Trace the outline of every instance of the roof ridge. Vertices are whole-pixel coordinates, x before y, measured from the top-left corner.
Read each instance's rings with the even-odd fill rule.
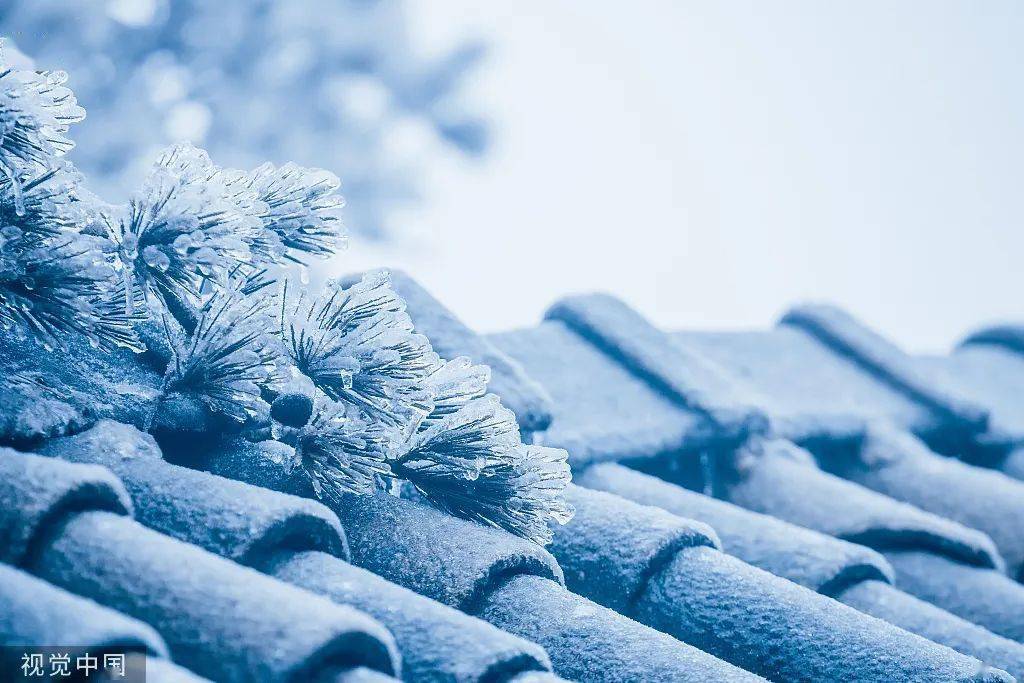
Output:
[[[632,372],[684,407],[706,416],[728,438],[741,441],[749,434],[766,432],[769,426],[767,417],[745,397],[738,383],[723,369],[699,354],[672,344],[667,335],[652,325],[638,313],[615,297],[607,294],[592,294],[562,298],[545,313],[545,320],[558,320],[613,358]]]
[[[956,386],[940,386],[917,369],[910,357],[893,344],[837,307],[817,304],[809,304],[793,308],[782,317],[779,324],[797,328],[812,336],[836,353],[850,360],[899,391],[930,408],[952,419],[969,432],[975,434],[987,431],[990,411],[966,397]]]
[[[1024,325],[1018,324],[1003,324],[982,328],[971,333],[959,343],[958,348],[972,345],[991,345],[1000,347],[1018,355],[1024,355]]]

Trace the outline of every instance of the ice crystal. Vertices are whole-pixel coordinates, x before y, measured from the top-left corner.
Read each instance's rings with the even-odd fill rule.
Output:
[[[490,367],[475,364],[467,357],[459,357],[445,362],[427,379],[426,385],[433,397],[434,408],[420,426],[420,430],[425,430],[458,410],[472,400],[484,396],[490,379]]]
[[[111,294],[113,287],[113,273],[104,259],[95,239],[75,234],[60,237],[50,241],[24,240],[17,227],[7,226],[0,231],[0,324],[5,330],[26,336],[33,336],[49,349],[65,347],[64,338],[73,334],[84,335],[93,346],[107,348],[122,346],[136,350],[143,349],[133,328],[136,318],[120,309]]]
[[[235,289],[213,293],[199,311],[198,321],[194,331],[183,339],[168,325],[168,336],[174,350],[174,358],[168,369],[166,390],[196,395],[213,410],[241,422],[258,412],[262,388],[272,383],[276,372],[276,360],[271,346],[266,343],[265,336],[271,302],[267,297],[247,297]]]
[[[334,174],[321,169],[307,169],[290,162],[278,168],[268,162],[250,173],[236,172],[229,173],[228,186],[250,191],[259,201],[256,210],[270,238],[283,247],[281,255],[291,261],[301,263],[303,254],[327,257],[343,245],[344,232],[341,222],[341,210],[346,203],[337,193],[341,183]],[[271,254],[277,255],[276,248]]]
[[[346,289],[330,282],[317,297],[309,298],[303,294],[291,300],[286,289],[281,299],[280,334],[295,366],[331,399],[351,403],[372,417],[405,433],[413,431],[433,408],[432,394],[424,384],[441,363],[424,336],[414,333],[412,323],[405,311],[404,303],[391,287],[389,275],[374,272]]]
[[[308,476],[318,497],[330,500],[344,493],[366,494],[378,489],[378,478],[390,475],[387,458],[393,442],[393,432],[381,423],[369,420],[354,406],[325,401],[307,424],[296,431],[294,438],[297,460]]]
[[[65,154],[74,144],[65,136],[71,124],[81,121],[86,113],[79,107],[72,91],[64,86],[68,75],[61,71],[30,71],[13,69],[5,60],[0,66],[0,171],[13,183],[17,213],[22,214],[20,177],[26,169],[41,171],[51,166],[55,158]]]
[[[139,290],[148,298],[155,296],[166,304],[177,301],[193,304],[198,301],[204,284],[224,286],[229,273],[248,266],[252,260],[250,245],[261,237],[263,230],[261,220],[246,212],[249,200],[228,192],[217,179],[218,169],[204,152],[190,146],[177,146],[160,157],[143,186],[120,211],[104,217],[109,237],[116,246],[116,265],[125,281],[127,292]]]
[[[567,523],[573,512],[564,499],[564,490],[571,478],[566,451],[522,444],[515,416],[492,394],[480,398],[473,398],[409,439],[391,463],[395,475],[406,479],[430,502],[448,513],[504,529],[542,545],[549,543],[553,537],[548,522]]]
[[[38,243],[44,240],[58,237],[79,230],[85,220],[84,207],[77,200],[79,178],[76,172],[56,167],[40,172],[23,171],[14,178],[0,176],[0,238],[5,244],[11,242],[12,227],[19,232],[15,241]],[[7,229],[7,235],[3,235],[3,229]]]

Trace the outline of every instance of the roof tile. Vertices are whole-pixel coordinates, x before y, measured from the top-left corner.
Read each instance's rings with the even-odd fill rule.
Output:
[[[700,448],[718,440],[715,430],[708,420],[678,406],[672,401],[652,391],[645,383],[617,364],[559,321],[547,321],[533,330],[492,335],[490,339],[524,365],[533,376],[544,382],[555,403],[556,418],[543,436],[544,443],[565,448],[575,470],[591,462],[627,458],[654,458],[686,448]],[[567,357],[572,359],[573,372],[563,370]]]
[[[953,458],[934,454],[923,442],[908,434],[884,425],[873,425],[868,431],[857,465],[844,470],[846,477],[872,489],[985,532],[995,541],[1011,575],[1024,578],[1024,535],[1021,530],[1024,519],[1024,482],[1011,478],[1000,472],[969,465]]]
[[[383,494],[369,496],[346,495],[341,497],[336,508],[349,535],[354,562],[422,594],[463,610],[471,610],[471,606],[505,577],[511,574],[532,574],[561,583],[563,579],[561,569],[549,553],[539,546],[504,531],[457,519],[433,507]]]
[[[0,500],[5,502],[0,514],[0,561],[18,565],[32,561],[32,556],[46,540],[46,534],[65,520],[84,510],[104,510],[120,514],[131,514],[132,508],[130,498],[119,480],[104,468],[92,465],[72,465],[37,456],[22,454],[4,447],[0,452]]]
[[[401,585],[486,620],[503,629],[540,644],[546,649],[558,674],[575,680],[619,680],[626,679],[695,681],[710,679],[715,680],[757,680],[752,675],[570,592],[561,585],[563,571],[547,551],[506,532],[463,520],[416,502],[381,494],[373,496],[344,496],[331,503],[347,530],[354,563]],[[289,486],[289,480],[256,460],[268,456],[242,441],[226,445],[222,456],[215,455],[208,463],[210,470],[249,481],[266,473],[271,477],[259,484]]]
[[[1024,590],[1020,584],[993,570],[979,570],[931,553],[909,550],[892,549],[884,553],[896,571],[897,585],[916,596],[1005,637],[1024,642]]]
[[[717,479],[722,497],[744,507],[841,538],[873,547],[921,548],[981,567],[1003,568],[1004,562],[991,539],[983,533],[875,492],[818,469],[802,450],[787,441],[763,440],[750,443],[720,460],[728,462],[719,465],[730,473]]]
[[[157,658],[147,658],[145,664],[146,683],[202,683],[209,680],[199,676],[168,660]]]
[[[577,512],[572,522],[556,528],[551,550],[559,561],[571,589],[599,603],[628,615],[636,598],[644,591],[651,576],[657,572],[683,548],[698,546],[719,547],[720,543],[714,531],[704,524],[675,516],[657,508],[641,506],[615,495],[570,485],[566,496]]]
[[[898,589],[882,581],[866,580],[847,586],[836,598],[854,608],[958,651],[1005,670],[1019,680],[1024,676],[1024,644],[995,634],[991,631]]]
[[[829,306],[810,305],[794,308],[783,317],[782,323],[800,328],[823,342],[838,353],[855,361],[871,374],[952,421],[970,433],[985,432],[988,422],[988,411],[963,394],[954,384],[943,388],[920,373],[908,356],[892,344],[839,309]]]
[[[492,623],[539,643],[547,649],[558,673],[572,680],[602,682],[633,680],[670,683],[703,683],[707,681],[760,681],[759,677],[717,659],[696,648],[565,590],[552,581],[532,575],[514,575],[481,599],[478,614]]]
[[[569,334],[550,320],[535,330],[491,336],[497,344],[525,363],[525,370],[544,382],[555,398],[555,419],[543,442],[586,451],[587,456],[573,458],[574,468],[585,482],[588,472],[608,465],[582,469],[602,458],[632,460],[635,466],[646,467],[665,459],[650,459],[649,455],[668,456],[693,448],[695,428],[675,448],[663,446],[680,424],[693,416],[680,408],[679,392],[672,393],[672,361],[664,362],[657,345],[665,345],[665,337],[657,334],[632,334],[639,326],[617,305],[602,306],[613,314],[592,314],[589,297],[584,299],[582,324],[572,321],[573,312],[563,315],[583,337]],[[967,652],[978,652],[1018,671],[1020,651],[1015,643],[998,637],[941,610],[887,586],[876,571],[883,562],[876,553],[863,550],[874,557],[862,577],[856,578],[857,569],[851,573],[851,582],[819,585],[829,591],[851,590],[856,586],[875,586],[858,592],[862,609],[886,614],[896,623],[932,635]],[[954,552],[971,561],[998,565],[999,557],[984,535],[877,495],[873,497],[891,516],[854,525],[855,532],[879,533],[877,540],[932,544],[940,552]],[[817,421],[813,411],[793,411],[787,425],[814,434],[857,442],[869,420],[893,414],[892,406],[902,411],[907,423],[933,424],[931,413],[900,393],[882,387],[848,359],[825,366],[842,369],[855,383],[863,378],[863,395],[890,399],[891,406],[879,411],[868,401],[855,399],[848,404],[852,411],[838,410]],[[836,357],[818,341],[797,331],[784,328],[769,334],[807,341],[828,361]],[[690,482],[701,486],[717,465],[692,459],[698,470]],[[813,459],[805,454],[796,458],[807,470],[825,476],[828,484],[846,484],[813,468]],[[666,414],[663,424],[645,424],[645,434],[635,427],[657,409]],[[765,410],[777,409],[777,401],[753,394]],[[824,557],[812,559],[813,564],[839,560],[818,546]],[[609,370],[607,356],[631,372]],[[867,490],[847,483],[848,489],[872,497]],[[807,405],[820,411],[820,401],[813,395]],[[676,398],[672,407],[658,399],[667,396]],[[863,404],[877,412],[857,415]],[[972,569],[979,578],[995,571]],[[824,549],[842,542],[823,540]],[[830,516],[827,508],[817,516]]]
[[[770,416],[774,435],[799,441],[817,438],[837,440],[856,438],[867,422],[886,418],[920,432],[935,429],[940,425],[932,412],[909,397],[882,384],[849,359],[836,355],[832,349],[816,338],[793,326],[781,325],[773,329],[733,332],[682,331],[670,335],[677,345],[704,354],[737,377],[758,388],[759,406]]]
[[[337,515],[315,501],[262,488],[164,462],[152,438],[128,426],[103,421],[80,435],[51,440],[40,452],[81,461],[106,464],[121,477],[136,503],[136,518],[146,526],[264,571],[276,578],[361,610],[382,621],[397,639],[406,676],[417,679],[448,676],[457,681],[495,680],[525,670],[551,668],[546,653],[538,646],[346,563],[349,553]],[[142,457],[121,456],[127,452],[144,453]]]
[[[9,646],[27,645],[66,646],[77,646],[84,650],[102,651],[111,650],[139,652],[161,657],[167,657],[167,646],[156,632],[148,625],[56,587],[13,567],[0,563],[0,647],[0,671],[16,671],[19,664],[3,660],[13,652]]]
[[[688,517],[709,524],[717,532],[725,551],[753,565],[816,591],[828,594],[845,586],[867,579],[891,581],[893,570],[880,554],[861,545],[851,543],[679,487],[666,481],[617,464],[607,463],[591,466],[575,477],[580,486],[608,491],[645,505],[652,505],[683,517]]]
[[[712,421],[719,436],[741,440],[751,433],[763,433],[768,426],[766,417],[755,407],[753,397],[705,358],[675,346],[668,336],[620,301],[608,295],[589,295],[565,298],[550,308],[545,319],[560,321],[657,389],[664,395]]]
[[[402,654],[404,675],[411,680],[488,681],[505,679],[524,672],[541,672],[551,666],[547,653],[538,645],[503,631],[490,624],[392,583],[370,572],[317,551],[307,551],[283,556],[268,571],[277,578],[329,597],[339,603],[351,605],[379,619],[394,635]]]
[[[618,464],[603,463],[588,468],[576,477],[581,485],[611,491],[628,498],[711,524],[717,532],[726,551],[753,565],[804,586],[833,597],[863,612],[1003,669],[1019,678],[1024,676],[1024,645],[998,635],[890,586],[893,569],[885,559],[875,551],[764,515],[685,489]]]
[[[1024,333],[1024,329],[1006,326],[989,332],[984,330],[971,337],[947,356],[928,356],[915,358],[916,366],[933,381],[958,384],[966,394],[990,410],[990,432],[976,437],[981,453],[977,455],[985,465],[986,450],[994,451],[994,466],[1001,467],[999,460],[1012,445],[1024,443],[1024,404],[1020,399],[1020,386],[1024,378],[1024,356],[1017,341]]]
[[[398,666],[391,636],[381,626],[361,613],[342,607],[144,527],[122,514],[128,509],[123,490],[108,470],[92,465],[76,464],[8,450],[0,454],[2,497],[17,504],[0,512],[0,529],[31,528],[35,535],[16,546],[33,549],[16,558],[28,571],[49,582],[155,626],[177,660],[201,674],[220,680],[279,680],[365,664],[390,672]],[[68,491],[75,492],[74,505],[68,506]],[[35,499],[48,503],[44,511],[38,503],[26,504]],[[111,501],[119,503],[113,513]]]
[[[947,681],[960,679],[977,668],[977,662],[778,577],[717,551],[717,539],[701,524],[681,519],[660,509],[631,502],[614,495],[575,488],[569,497],[577,507],[576,517],[557,532],[552,551],[565,570],[568,588],[746,669],[774,680],[841,680],[856,672],[867,680]]]
[[[27,446],[45,437],[57,436],[85,428],[98,418],[111,417],[127,422],[141,424],[158,399],[162,375],[137,360],[130,351],[124,349],[108,352],[92,348],[84,337],[68,338],[69,350],[64,353],[39,354],[39,348],[32,339],[19,340],[8,334],[0,341],[5,375],[39,378],[43,369],[46,390],[26,393],[8,390],[18,383],[7,383],[0,391],[0,403],[5,407],[0,416],[0,436],[3,442]]]
[[[201,674],[221,681],[292,680],[363,665],[389,672],[397,670],[397,657],[391,637],[381,626],[364,615],[282,583],[187,544],[151,531],[127,518],[103,512],[86,512],[68,520],[29,569],[40,577],[157,626],[170,647],[174,659]]]
[[[643,621],[748,668],[763,671],[774,680],[847,680],[980,681],[1013,681],[1006,672],[979,666],[979,662],[809,591],[790,582],[755,569],[730,556],[706,547],[686,549],[677,555],[669,566],[652,579],[650,586],[637,605],[637,613]]]
[[[283,546],[291,550],[319,550],[345,558],[349,557],[344,532],[335,514],[319,503],[308,499],[278,493],[164,462],[154,439],[130,426],[103,420],[89,430],[74,436],[52,439],[39,448],[38,452],[72,461],[98,464],[107,467],[121,479],[135,503],[136,518],[147,526],[243,564],[260,565]]]
[[[1024,540],[1015,521],[1024,518],[1024,485],[1005,475],[938,455],[904,430],[915,430],[925,438],[950,446],[951,430],[979,435],[986,420],[974,419],[986,409],[972,405],[954,381],[940,381],[919,369],[920,364],[836,309],[818,307],[802,309],[786,318],[788,325],[807,331],[832,349],[832,355],[806,353],[806,342],[796,364],[780,359],[765,336],[742,333],[718,336],[701,344],[699,334],[679,337],[682,346],[718,347],[719,359],[734,372],[743,373],[770,400],[766,408],[774,415],[776,398],[785,406],[796,391],[802,393],[798,415],[806,426],[826,411],[863,416],[864,422],[856,434],[828,434],[827,427],[815,434],[793,429],[816,455],[822,468],[879,492],[986,532],[996,543],[1014,577],[1024,570]],[[934,415],[945,415],[937,422],[907,421],[902,409],[885,416],[870,414],[898,394],[911,398]],[[740,347],[739,343],[722,342],[724,337],[747,339],[748,357],[721,350]],[[784,408],[777,410],[792,421],[794,413]],[[854,401],[873,408],[851,408]]]

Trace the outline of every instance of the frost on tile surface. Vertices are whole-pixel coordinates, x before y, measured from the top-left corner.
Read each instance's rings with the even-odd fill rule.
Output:
[[[107,204],[85,188],[81,175],[62,156],[70,147],[67,127],[83,117],[62,75],[5,69],[0,76],[0,295],[0,357],[3,442],[24,446],[49,437],[78,433],[100,419],[111,418],[152,432],[168,454],[229,438],[283,443],[279,467],[306,476],[316,496],[332,500],[343,494],[413,491],[443,511],[507,530],[542,545],[551,539],[550,523],[566,523],[572,512],[563,495],[570,476],[565,451],[523,444],[515,416],[486,391],[490,371],[463,358],[443,360],[415,328],[386,272],[371,273],[347,287],[333,281],[318,293],[309,293],[288,268],[334,252],[344,241],[338,179],[326,170],[264,164],[251,172],[221,167],[203,150],[189,144],[174,145],[160,154],[139,188],[123,205]]]

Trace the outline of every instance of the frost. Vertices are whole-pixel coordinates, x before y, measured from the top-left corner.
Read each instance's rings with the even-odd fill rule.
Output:
[[[16,70],[4,61],[0,68],[0,170],[13,184],[16,212],[23,215],[20,179],[24,170],[33,169],[38,172],[51,167],[53,158],[61,156],[73,148],[73,143],[65,136],[71,124],[81,121],[86,114],[78,104],[72,91],[64,86],[68,75],[60,71],[38,71]]]
[[[377,489],[379,477],[387,476],[390,472],[387,462],[388,453],[392,445],[392,432],[382,424],[368,421],[355,407],[336,403],[329,403],[318,409],[309,423],[297,431],[294,438],[298,461],[309,477],[315,491],[319,497],[331,500],[344,493],[367,494]]]
[[[261,400],[261,388],[272,383],[276,372],[276,360],[272,348],[266,343],[264,334],[269,318],[270,300],[264,297],[246,297],[236,290],[212,294],[201,309],[195,331],[183,339],[174,333],[168,324],[168,336],[174,350],[174,358],[168,370],[166,390],[196,395],[211,409],[240,422],[257,413]]]
[[[431,503],[451,514],[502,528],[542,545],[549,543],[553,537],[548,521],[564,524],[571,519],[573,511],[564,498],[564,491],[571,478],[566,451],[523,444],[520,439],[518,425],[513,414],[501,405],[496,396],[489,395],[470,401],[410,439],[391,464],[395,474],[408,480]]]
[[[424,384],[441,363],[424,336],[413,333],[413,324],[405,312],[405,305],[391,287],[389,275],[375,272],[347,289],[330,282],[318,297],[309,298],[302,294],[292,301],[286,288],[282,298],[280,324],[281,337],[295,366],[331,399],[348,402],[367,412],[370,416],[406,433],[412,432],[433,409],[432,395]]]

